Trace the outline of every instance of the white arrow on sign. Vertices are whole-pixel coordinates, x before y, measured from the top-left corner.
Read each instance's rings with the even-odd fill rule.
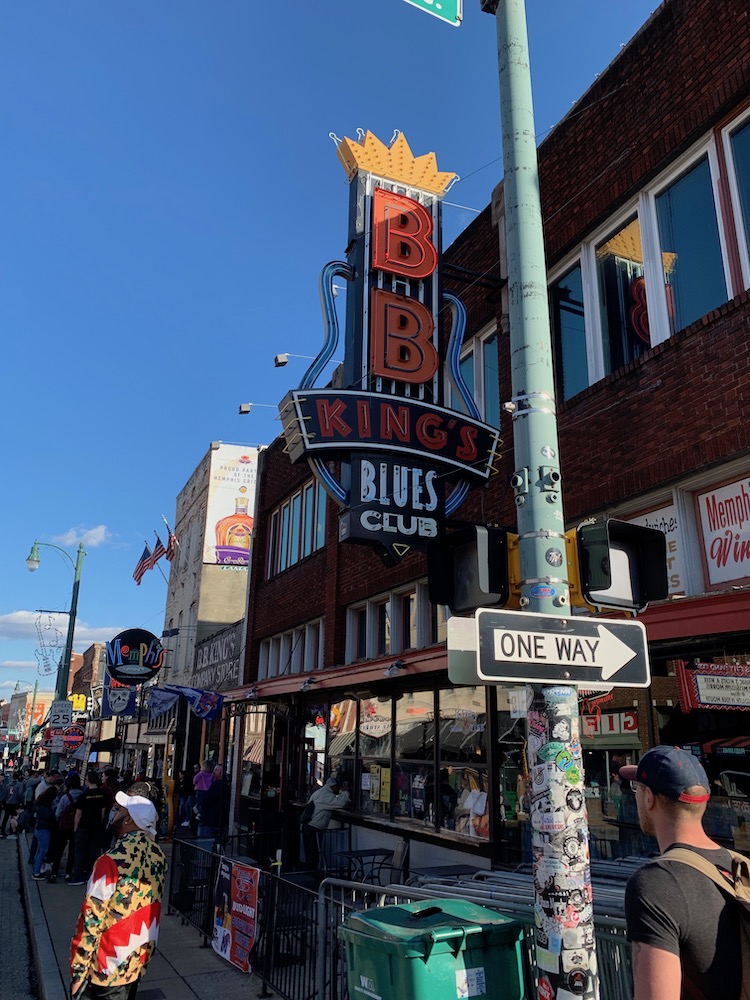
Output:
[[[565,666],[595,668],[600,671],[602,680],[608,680],[638,654],[603,625],[597,625],[598,638],[510,629],[494,628],[494,655],[497,662],[556,664]]]

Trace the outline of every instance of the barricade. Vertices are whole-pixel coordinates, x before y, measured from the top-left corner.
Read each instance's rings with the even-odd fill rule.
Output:
[[[494,908],[519,920],[525,926],[524,977],[528,996],[536,995],[534,980],[534,912],[528,894],[505,892],[490,879],[458,884],[439,882],[418,887],[399,885],[381,887],[310,873],[277,874],[261,870],[258,892],[256,936],[251,959],[254,974],[284,1000],[349,1000],[346,976],[345,953],[337,938],[337,929],[352,911],[428,898],[461,898]],[[210,941],[213,919],[213,894],[220,854],[196,840],[174,841],[169,896],[169,912],[176,912],[202,934],[205,944]],[[624,919],[600,913],[594,916],[602,1000],[619,1000],[632,994],[632,972]],[[234,858],[248,864],[248,856]]]

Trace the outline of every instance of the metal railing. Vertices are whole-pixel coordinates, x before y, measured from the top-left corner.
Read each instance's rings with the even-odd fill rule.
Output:
[[[484,898],[481,887],[442,883],[417,887],[401,885],[377,886],[306,872],[279,875],[262,869],[258,890],[256,935],[251,958],[254,974],[284,1000],[349,1000],[344,946],[338,941],[338,929],[353,911],[429,898],[467,898],[517,919],[523,927],[523,973],[527,996],[536,996],[533,905],[516,898],[499,898],[497,887],[486,885]],[[169,911],[177,913],[203,935],[205,944],[210,940],[213,926],[213,896],[220,854],[198,840],[174,841],[169,896]],[[625,1000],[632,995],[632,977],[629,946],[625,937],[625,921],[620,917],[595,915],[595,931],[602,1000]],[[247,855],[233,858],[248,863]]]

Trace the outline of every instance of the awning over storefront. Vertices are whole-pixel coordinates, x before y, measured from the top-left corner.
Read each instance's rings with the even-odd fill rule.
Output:
[[[122,747],[122,740],[118,735],[107,739],[96,741],[91,744],[90,751],[93,752],[114,752],[119,751]]]
[[[746,737],[718,738],[703,744],[703,751],[708,754],[711,753],[721,756],[741,756],[750,755],[750,738]]]
[[[329,745],[328,753],[330,757],[345,755],[353,755],[356,736],[356,732],[351,731],[342,733],[334,736]]]

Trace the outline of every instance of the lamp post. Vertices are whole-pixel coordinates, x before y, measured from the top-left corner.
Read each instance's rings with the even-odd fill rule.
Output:
[[[26,565],[30,572],[35,572],[40,565],[39,546],[44,546],[54,549],[66,557],[74,569],[74,578],[65,651],[57,673],[56,688],[55,696],[57,700],[66,700],[68,696],[68,684],[72,654],[74,632],[81,575],[85,552],[83,544],[79,544],[75,562],[66,550],[50,543],[39,542],[35,540],[30,553],[26,561]]]

